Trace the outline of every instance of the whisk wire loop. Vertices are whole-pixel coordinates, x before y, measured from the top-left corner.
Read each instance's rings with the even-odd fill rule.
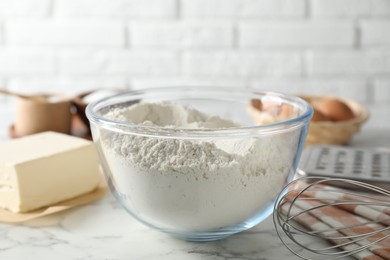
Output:
[[[309,260],[316,259],[331,260],[341,259],[347,256],[353,256],[362,260],[366,255],[381,254],[390,250],[390,191],[373,185],[352,180],[336,178],[303,177],[292,182],[284,188],[275,202],[273,218],[277,234],[285,246],[293,253],[299,257]],[[307,243],[307,237],[325,239],[334,245],[316,247]],[[355,187],[358,191],[336,188],[339,184]],[[362,193],[362,189],[372,193]],[[306,235],[306,239],[301,238]]]

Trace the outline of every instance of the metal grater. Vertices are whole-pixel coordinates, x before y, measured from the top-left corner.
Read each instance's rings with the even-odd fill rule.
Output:
[[[386,189],[390,189],[390,148],[378,148],[374,149],[345,147],[326,145],[315,145],[307,148],[303,151],[302,158],[299,168],[303,171],[305,176],[322,177],[343,178],[357,180],[378,186]]]

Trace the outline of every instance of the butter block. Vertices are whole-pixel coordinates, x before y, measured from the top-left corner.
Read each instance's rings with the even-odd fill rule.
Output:
[[[95,189],[99,183],[100,177],[98,161],[93,143],[80,138],[53,132],[46,132],[28,136],[0,143],[0,207],[5,208],[13,212],[25,212],[34,210],[43,207],[87,193]]]

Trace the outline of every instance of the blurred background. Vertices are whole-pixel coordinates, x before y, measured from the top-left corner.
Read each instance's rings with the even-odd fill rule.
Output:
[[[390,116],[390,0],[33,0],[0,0],[0,87],[25,93],[56,92],[74,95],[96,88],[119,88],[136,89],[165,86],[198,86],[247,88],[251,87],[294,94],[329,94],[354,99],[369,107],[371,117],[365,128],[390,128]],[[12,105],[1,107],[0,117],[12,111]],[[12,98],[0,96],[0,103],[12,102]],[[11,123],[2,121],[3,127]]]

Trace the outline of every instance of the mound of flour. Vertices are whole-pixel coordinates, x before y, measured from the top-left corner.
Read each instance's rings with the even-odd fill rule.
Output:
[[[211,140],[183,140],[168,138],[158,138],[133,135],[107,133],[102,133],[102,150],[106,157],[112,181],[126,206],[137,216],[154,225],[179,230],[205,231],[242,223],[268,205],[284,184],[289,173],[293,157],[285,146],[292,137],[282,136],[268,136],[264,138],[231,138]],[[103,116],[112,120],[127,122],[142,125],[162,126],[168,128],[222,128],[237,127],[237,123],[214,116],[208,115],[194,109],[171,103],[144,103],[126,108],[115,108]]]

